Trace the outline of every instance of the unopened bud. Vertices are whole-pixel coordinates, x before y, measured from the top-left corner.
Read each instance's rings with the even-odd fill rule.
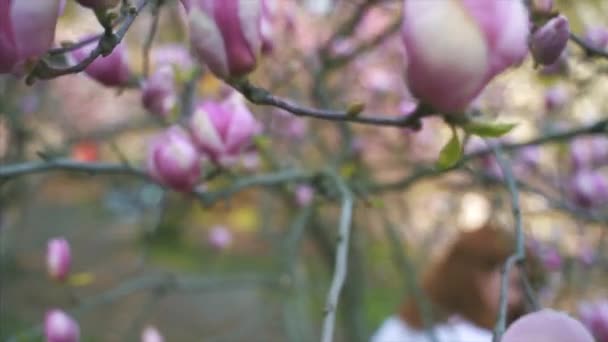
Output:
[[[71,253],[70,246],[67,240],[63,238],[56,238],[48,241],[46,258],[47,270],[49,277],[58,281],[65,281],[69,275],[71,264]]]
[[[551,19],[541,27],[536,30],[531,37],[530,46],[532,53],[536,63],[544,65],[549,65],[556,62],[566,47],[568,40],[569,40],[570,30],[568,19],[564,15],[560,15]]]

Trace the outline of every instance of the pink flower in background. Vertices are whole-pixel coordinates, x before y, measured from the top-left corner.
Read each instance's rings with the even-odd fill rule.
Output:
[[[210,101],[206,101],[199,104],[192,115],[189,123],[189,127],[192,138],[199,151],[213,161],[219,163],[224,163],[238,156],[251,146],[253,136],[257,134],[260,130],[260,126],[246,105],[241,95],[235,93],[222,102]]]
[[[142,105],[151,113],[163,117],[167,117],[177,105],[177,91],[175,85],[175,76],[173,67],[169,65],[163,65],[146,80],[142,83]]]
[[[128,63],[127,50],[125,44],[121,41],[108,56],[101,56],[96,59],[85,69],[85,73],[90,77],[100,83],[106,86],[113,87],[125,86],[128,82],[131,76],[131,72]],[[96,44],[89,44],[71,53],[76,62],[80,62],[87,58],[92,50],[96,47]]]
[[[533,33],[530,42],[530,48],[535,61],[539,64],[550,65],[556,62],[566,47],[570,34],[570,29],[568,20],[564,15],[560,15],[551,19]]]
[[[585,326],[575,319],[565,313],[549,309],[544,309],[539,311],[527,314],[521,317],[509,326],[502,338],[501,342],[594,342],[593,338]]]
[[[47,312],[45,316],[44,327],[44,333],[46,342],[78,342],[80,339],[80,330],[77,322],[74,320],[67,314],[61,310],[57,309],[54,309]]]
[[[261,5],[261,0],[181,0],[188,13],[188,19],[191,45],[195,54],[202,63],[208,66],[211,71],[220,78],[242,77],[253,71],[256,67],[258,54],[261,50],[262,42],[260,25]]]
[[[595,26],[587,29],[585,33],[584,39],[586,43],[597,49],[604,50],[608,48],[608,28],[601,26]]]
[[[568,186],[569,195],[572,202],[581,207],[586,208],[595,208],[605,205],[608,201],[608,182],[603,174],[596,171],[582,170],[573,175],[569,181]]]
[[[402,34],[407,56],[407,83],[414,96],[438,110],[447,113],[457,112],[466,108],[495,76],[510,67],[521,62],[526,55],[529,30],[528,13],[522,1],[485,0],[487,1],[472,0],[430,1],[405,0]]]
[[[300,206],[304,207],[310,205],[314,199],[315,193],[315,192],[314,188],[309,185],[300,185],[296,188],[295,193],[295,195],[296,203]]]
[[[214,248],[218,250],[222,250],[228,248],[232,244],[233,240],[232,232],[224,226],[215,226],[209,231],[208,236],[208,241],[210,245]]]
[[[201,160],[200,156],[186,132],[180,126],[173,126],[152,139],[148,146],[147,167],[147,171],[152,178],[160,183],[182,192],[191,192],[198,183],[201,171]]]
[[[598,342],[603,342],[608,341],[608,300],[605,299],[592,302],[580,302],[578,309],[578,313],[581,321],[591,332]]]
[[[65,281],[70,273],[71,261],[71,251],[70,246],[67,240],[63,238],[55,238],[48,241],[47,246],[46,260],[47,272],[50,278],[59,281]]]
[[[604,165],[608,163],[608,138],[599,136],[595,137],[583,137],[572,140],[570,144],[570,160],[571,166],[574,171],[585,169],[592,169]]]
[[[61,8],[61,0],[48,0],[40,2],[32,1],[0,0],[0,74],[14,72],[20,69],[28,59],[39,58],[52,46],[54,40],[57,21]]]
[[[562,258],[559,253],[557,249],[550,247],[546,246],[539,251],[539,257],[544,267],[550,271],[560,271],[562,267]]]
[[[151,61],[158,69],[166,65],[176,68],[183,71],[191,71],[195,66],[195,62],[188,49],[184,45],[174,43],[168,44],[160,45],[151,51]]]
[[[150,326],[146,326],[142,332],[141,338],[141,342],[164,342],[164,338],[156,327],[152,326],[148,325]]]
[[[570,98],[569,94],[566,88],[562,86],[555,86],[546,90],[544,96],[545,109],[550,112],[562,109],[565,105],[569,102]]]

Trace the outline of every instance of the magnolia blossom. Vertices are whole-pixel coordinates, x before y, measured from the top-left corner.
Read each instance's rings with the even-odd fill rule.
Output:
[[[506,331],[502,338],[501,342],[574,342],[594,342],[593,338],[587,329],[578,321],[565,313],[549,309],[544,309],[539,311],[524,315],[514,322]]]
[[[583,324],[590,330],[593,335],[599,342],[608,341],[608,300],[604,299],[592,302],[583,302],[579,304],[578,313]]]
[[[232,233],[230,230],[223,226],[215,226],[209,231],[208,238],[209,244],[214,248],[219,250],[223,250],[231,245],[233,240]]]
[[[186,132],[178,126],[172,126],[164,132],[153,138],[149,145],[147,160],[147,170],[151,177],[160,183],[182,192],[188,192],[192,190],[199,180],[201,169],[200,165],[201,161],[200,156]]]
[[[593,208],[605,205],[608,201],[608,182],[604,176],[604,175],[596,171],[582,170],[573,175],[569,182],[568,187],[569,193],[572,201],[580,207],[589,208]]]
[[[300,185],[296,188],[295,193],[296,203],[300,206],[304,207],[310,205],[314,199],[315,191],[315,189],[309,185]]]
[[[120,42],[108,56],[100,56],[94,60],[91,64],[86,67],[85,72],[89,77],[106,86],[125,86],[130,79],[131,73],[128,63],[127,50],[125,44]],[[81,48],[73,51],[72,55],[76,62],[80,62],[89,56],[90,52],[95,48],[95,44],[88,44]]]
[[[191,71],[195,66],[195,62],[188,49],[183,44],[164,44],[153,49],[151,53],[151,61],[159,69],[167,65],[182,71]]]
[[[175,78],[173,66],[168,65],[164,65],[142,83],[142,104],[150,113],[164,117],[170,114],[177,104],[177,91],[175,85]]]
[[[0,0],[0,74],[18,71],[20,66],[29,59],[37,58],[44,54],[53,44],[58,16],[61,9],[61,0],[36,1],[12,0]]]
[[[221,78],[241,77],[253,71],[257,63],[257,58],[261,50],[262,42],[260,26],[261,0],[181,0],[188,13],[188,20],[190,31],[190,39],[193,50],[200,61],[208,66],[213,73]]]
[[[71,260],[71,253],[70,246],[67,240],[63,238],[55,238],[48,241],[47,246],[46,262],[48,275],[53,279],[58,281],[62,281],[66,280],[70,272]]]
[[[224,163],[228,163],[247,149],[252,143],[252,137],[259,132],[260,126],[247,107],[242,97],[236,93],[222,102],[210,101],[203,102],[198,105],[191,117],[189,127],[193,140],[199,151],[215,162]]]
[[[429,1],[405,0],[402,34],[407,56],[407,80],[409,88],[418,99],[445,113],[457,112],[466,108],[493,77],[515,64],[520,63],[526,55],[529,29],[528,13],[522,1],[484,0],[461,0]]]
[[[538,64],[550,65],[556,62],[566,47],[570,34],[570,29],[568,20],[564,15],[560,15],[551,19],[545,24],[536,30],[531,37],[530,45],[531,51],[535,60]]]
[[[72,319],[69,315],[62,311],[57,309],[47,311],[45,318],[44,325],[44,333],[46,342],[78,342],[80,339],[80,330],[77,322]]]
[[[585,137],[574,139],[570,145],[570,158],[571,166],[573,170],[591,169],[608,163],[608,138],[600,136],[595,137]]]
[[[587,29],[585,34],[584,39],[586,43],[597,49],[604,50],[608,48],[608,28],[600,26],[595,26]]]

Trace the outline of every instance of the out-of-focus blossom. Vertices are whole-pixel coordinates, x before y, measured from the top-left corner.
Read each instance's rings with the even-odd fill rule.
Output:
[[[164,342],[164,338],[163,337],[157,328],[153,326],[146,326],[142,332],[141,338],[141,342]]]
[[[61,310],[58,309],[54,309],[47,312],[45,316],[44,331],[46,342],[78,342],[80,338],[80,330],[77,322],[67,314]]]
[[[549,14],[553,11],[554,1],[555,0],[533,0],[532,3],[532,7],[534,12],[538,13]]]
[[[406,115],[406,116],[411,114],[415,111],[418,106],[418,102],[417,101],[413,99],[407,98],[408,99],[403,99],[399,104],[399,111],[402,115]]]
[[[218,250],[222,250],[228,248],[232,243],[233,239],[232,232],[224,226],[215,226],[209,231],[208,236],[208,241],[210,245],[214,248]]]
[[[164,44],[166,45],[161,45],[153,49],[151,54],[151,58],[153,65],[160,69],[162,66],[169,65],[182,71],[191,71],[195,66],[195,62],[188,49],[184,45],[178,44]]]
[[[175,85],[175,77],[173,67],[169,65],[163,65],[157,70],[146,80],[142,83],[142,105],[151,113],[162,117],[166,117],[170,114],[177,104],[177,91]]]
[[[95,162],[95,161],[99,160],[99,147],[97,142],[91,141],[82,141],[75,144],[72,148],[71,157],[73,160],[85,163]]]
[[[596,257],[596,254],[594,250],[591,246],[585,244],[579,247],[578,259],[583,265],[588,267],[593,265],[595,261]]]
[[[378,67],[366,67],[362,72],[362,82],[364,87],[373,91],[384,93],[390,92],[394,92],[398,87],[401,81],[400,77],[399,77],[393,72],[384,68]]]
[[[280,136],[292,140],[296,140],[303,139],[308,132],[309,125],[309,121],[280,109],[275,109],[272,114],[273,114],[270,131]]]
[[[48,241],[47,246],[46,260],[47,272],[50,278],[59,281],[65,281],[69,275],[71,264],[71,253],[70,246],[67,240],[63,238],[55,238]]]
[[[501,342],[575,342],[594,342],[593,338],[585,326],[575,319],[565,313],[549,309],[544,309],[539,311],[527,314],[521,317],[509,326],[502,338]]]
[[[260,126],[246,105],[241,95],[235,93],[222,102],[210,101],[203,102],[197,106],[190,120],[189,127],[193,140],[201,153],[202,153],[215,162],[223,163],[236,157],[246,150],[252,143],[252,137],[260,131]]]
[[[541,152],[540,147],[536,146],[528,146],[518,150],[515,156],[515,162],[525,167],[530,169],[534,169],[538,167],[539,161],[541,157]]]
[[[600,50],[604,50],[608,48],[608,28],[601,26],[595,26],[587,29],[585,33],[584,38],[585,42],[595,48]]]
[[[550,112],[555,111],[561,109],[569,102],[570,98],[567,89],[561,86],[555,86],[546,90],[544,95],[544,99],[545,109]]]
[[[574,139],[570,145],[570,160],[572,169],[575,171],[583,169],[590,169],[607,164],[608,162],[608,138],[600,136],[596,137],[585,137]]]
[[[56,26],[61,4],[59,0],[49,0],[41,2],[32,1],[0,0],[0,73],[7,73],[14,72],[29,59],[37,58],[44,54],[53,44]]]
[[[241,158],[241,164],[246,170],[251,171],[256,171],[260,166],[261,162],[259,153],[255,152],[248,152],[250,153],[245,153]]]
[[[190,40],[194,52],[201,62],[207,65],[212,72],[219,77],[224,79],[245,76],[256,68],[257,58],[261,50],[262,41],[260,28],[261,0],[181,0],[188,13],[188,21],[190,29]]]
[[[559,253],[557,249],[548,246],[544,246],[539,252],[537,252],[540,259],[543,265],[547,270],[552,271],[557,271],[561,270],[562,266],[562,258]]]
[[[89,77],[106,86],[125,86],[131,77],[131,72],[128,63],[127,50],[124,43],[120,42],[110,54],[104,57],[100,56],[94,60],[91,64],[86,67],[85,72]],[[89,44],[72,52],[75,61],[79,63],[89,56],[90,52],[95,48],[95,44]]]
[[[592,302],[582,302],[579,304],[578,313],[581,321],[591,332],[598,342],[603,342],[608,341],[608,300],[605,299]]]
[[[296,203],[300,206],[304,207],[310,205],[314,199],[315,192],[314,188],[309,185],[303,184],[296,187],[295,194]]]
[[[463,110],[473,101],[493,77],[510,67],[521,62],[527,53],[529,26],[528,13],[522,1],[479,0],[427,1],[405,0],[402,35],[406,50],[408,68],[407,79],[409,88],[418,99],[445,113],[451,113]]]
[[[188,134],[178,126],[172,126],[164,132],[153,138],[148,147],[147,166],[147,170],[151,177],[160,183],[179,191],[186,192],[192,191],[199,180],[201,169],[200,165],[201,159]]]
[[[260,31],[262,46],[261,45],[262,52],[267,54],[271,53],[274,48],[274,44],[273,40],[274,36],[274,22],[276,18],[278,10],[278,5],[277,0],[262,0],[262,7],[260,19]]]
[[[570,29],[568,20],[564,15],[560,15],[551,19],[533,33],[530,42],[530,48],[536,63],[544,65],[550,65],[556,62],[566,47],[570,34]]]
[[[594,208],[605,205],[608,201],[608,182],[603,174],[596,171],[586,170],[581,170],[573,175],[569,181],[568,188],[569,194],[572,202],[581,207],[586,208]]]
[[[76,0],[79,4],[85,7],[90,8],[94,10],[102,10],[109,9],[114,7],[118,4],[120,0]]]

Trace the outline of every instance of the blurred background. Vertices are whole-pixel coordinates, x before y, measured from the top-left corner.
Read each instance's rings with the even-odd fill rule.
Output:
[[[393,315],[412,289],[409,285],[429,266],[459,231],[475,229],[489,220],[511,230],[513,222],[509,198],[494,157],[477,158],[444,175],[432,171],[439,152],[450,136],[450,128],[437,118],[424,119],[421,131],[346,124],[300,118],[271,107],[248,105],[264,128],[252,148],[227,170],[205,165],[203,173],[218,171],[201,189],[221,195],[209,203],[166,189],[129,174],[49,171],[0,181],[0,341],[36,341],[47,309],[59,307],[74,314],[81,326],[83,341],[135,341],[145,326],[153,325],[170,341],[317,341],[332,274],[340,212],[340,197],[320,179],[306,177],[285,177],[285,181],[260,181],[259,177],[332,169],[348,181],[357,198],[353,220],[347,281],[338,307],[337,341],[365,341],[387,316]],[[601,302],[606,296],[608,258],[605,250],[608,188],[602,188],[608,164],[608,136],[587,136],[576,130],[606,119],[608,108],[608,60],[589,58],[573,44],[564,59],[551,70],[535,68],[531,60],[494,80],[475,104],[484,114],[501,121],[519,124],[503,141],[510,144],[525,143],[540,137],[572,132],[538,145],[509,149],[509,158],[519,181],[525,230],[549,274],[547,285],[538,290],[541,304],[576,313],[582,302]],[[397,30],[401,5],[399,1],[378,1],[359,14],[362,1],[281,0],[273,22],[274,48],[250,79],[277,94],[314,107],[344,108],[364,102],[365,112],[407,116],[414,105],[403,80],[405,62]],[[26,86],[22,80],[0,76],[0,170],[8,165],[65,157],[81,163],[107,163],[143,167],[148,139],[165,125],[143,109],[138,85],[122,89],[106,88],[80,73]],[[141,74],[146,53],[141,50],[157,14],[160,27],[149,54],[152,65],[176,44],[187,44],[187,30],[180,2],[166,1],[158,11],[148,10],[141,14],[127,35],[129,65],[134,74]],[[557,1],[557,8],[569,18],[573,32],[582,35],[591,27],[608,26],[608,1]],[[92,12],[69,1],[57,31],[57,41],[73,41],[101,30]],[[57,236],[66,237],[72,248],[72,273],[65,285],[48,280],[45,268],[46,242]],[[191,82],[197,98],[218,98],[227,88],[210,73],[204,72],[192,82],[182,81],[183,92]],[[589,192],[572,190],[582,168],[594,171]],[[484,144],[471,138],[465,148],[471,153]],[[358,15],[350,30],[333,34]],[[249,181],[261,186],[239,186]]]

